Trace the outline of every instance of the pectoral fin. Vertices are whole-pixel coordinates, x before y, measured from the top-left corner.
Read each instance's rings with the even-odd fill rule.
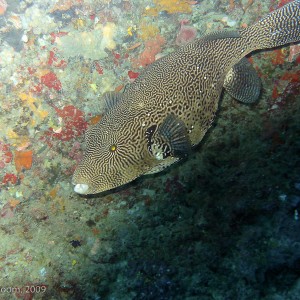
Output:
[[[154,134],[148,134],[148,146],[149,150],[153,155],[156,159],[160,160],[165,159],[170,156],[180,158],[187,156],[191,149],[191,145],[187,131],[184,122],[174,115],[172,114],[167,116],[163,122],[155,132],[152,127],[150,131]]]
[[[260,94],[261,86],[261,81],[252,65],[248,61],[245,57],[240,62],[233,66],[228,73],[224,81],[224,87],[229,94],[236,99],[244,103],[251,103],[255,102],[258,98]]]

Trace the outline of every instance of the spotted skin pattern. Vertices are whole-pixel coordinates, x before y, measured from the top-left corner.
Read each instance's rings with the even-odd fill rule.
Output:
[[[168,116],[172,115],[178,122],[178,127],[182,123],[191,147],[198,145],[214,120],[226,76],[244,56],[255,50],[275,47],[300,40],[300,0],[290,3],[268,15],[253,25],[239,31],[215,33],[206,36],[182,47],[173,53],[161,58],[146,68],[140,75],[122,94],[118,95],[118,101],[108,110],[99,123],[90,128],[86,134],[86,151],[83,159],[78,165],[73,176],[74,190],[81,194],[93,194],[112,189],[127,183],[144,174],[155,173],[183,158],[170,155],[166,155],[161,159],[153,154],[149,146],[149,131],[155,135]],[[167,148],[157,144],[158,149]]]

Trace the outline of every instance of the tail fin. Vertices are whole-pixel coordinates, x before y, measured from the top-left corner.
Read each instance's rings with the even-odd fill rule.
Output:
[[[272,12],[262,19],[253,25],[245,29],[241,30],[241,36],[247,40],[248,45],[252,50],[261,49],[271,48],[294,42],[300,41],[300,0],[296,0]]]

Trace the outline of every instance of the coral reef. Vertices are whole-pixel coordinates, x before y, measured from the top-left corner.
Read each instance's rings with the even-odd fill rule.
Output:
[[[185,25],[189,23],[188,22],[184,20],[180,22],[182,23],[181,24],[180,29],[176,37],[175,43],[179,46],[184,45],[192,41],[196,38],[197,33],[197,29],[191,26]]]
[[[171,14],[180,13],[190,13],[193,11],[189,2],[184,0],[153,0],[154,4],[154,7],[147,7],[145,13],[147,15],[152,16],[156,16],[158,15],[160,11],[166,11],[166,12]]]
[[[267,13],[288,1],[253,1],[117,0],[42,0],[8,1],[0,0],[0,103],[0,275],[0,299],[192,299],[300,299],[299,273],[300,146],[299,142],[300,94],[300,57],[298,44],[255,54],[248,58],[260,76],[263,89],[259,101],[251,105],[241,105],[225,93],[220,105],[219,115],[206,138],[187,160],[160,174],[147,176],[119,189],[95,196],[82,197],[74,193],[71,179],[75,166],[82,158],[84,146],[84,134],[89,127],[98,123],[105,109],[102,95],[108,91],[122,92],[128,84],[137,78],[144,67],[195,37],[217,30],[241,28],[248,26]]]
[[[68,33],[67,35],[59,37],[56,41],[58,45],[58,49],[62,51],[62,53],[71,57],[74,56],[82,56],[86,58],[95,60],[104,58],[108,56],[105,49],[113,50],[116,46],[116,42],[115,44],[114,38],[116,30],[116,25],[113,23],[108,23],[100,29],[96,29],[92,31],[74,32]]]
[[[133,65],[133,67],[137,68],[138,67],[144,67],[152,63],[156,60],[156,55],[160,53],[162,49],[162,45],[166,44],[165,43],[165,39],[159,34],[153,39],[149,39],[149,40],[145,42],[145,48],[143,52],[141,53],[137,59],[132,59]]]

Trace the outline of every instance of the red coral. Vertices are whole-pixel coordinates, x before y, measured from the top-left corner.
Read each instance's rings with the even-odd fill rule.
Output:
[[[114,60],[114,64],[117,66],[120,66],[127,58],[128,60],[129,55],[130,54],[126,53],[123,55],[122,55],[119,53],[112,51],[113,56]]]
[[[48,73],[41,77],[41,83],[45,85],[50,88],[55,89],[57,91],[61,90],[62,86],[60,81],[57,77],[55,73],[51,72]]]
[[[48,61],[48,65],[52,65],[55,60],[56,60],[54,51],[50,51]]]
[[[139,73],[138,72],[134,72],[130,70],[129,72],[128,70],[128,75],[130,79],[136,79],[139,75]]]
[[[175,43],[179,46],[184,45],[192,41],[196,38],[197,34],[197,31],[195,27],[185,25],[184,21],[183,23],[182,21],[179,33],[177,35]]]
[[[10,173],[6,173],[4,176],[3,180],[2,181],[3,184],[7,184],[10,183],[14,185],[17,183],[18,179],[18,177],[14,174]]]
[[[290,2],[292,1],[290,0],[281,0],[278,5],[278,7],[281,7],[289,3]]]
[[[113,52],[115,59],[120,59],[121,57],[121,55],[119,53],[115,52]]]
[[[57,60],[59,59],[55,56],[55,52],[53,51],[51,51],[49,52],[48,65],[53,66],[55,67],[64,69],[67,65],[67,62],[64,60]]]
[[[40,94],[41,93],[43,89],[43,85],[41,83],[37,83],[39,84],[34,85],[31,87],[30,88],[30,92],[37,94]]]
[[[285,52],[280,49],[276,49],[278,50],[274,50],[272,54],[272,64],[275,65],[280,65],[284,64],[286,56]]]
[[[156,55],[161,52],[161,48],[164,43],[165,43],[165,39],[160,35],[158,34],[155,38],[150,40],[146,41],[144,50],[140,55],[138,59],[134,59],[132,60],[134,68],[141,66],[145,67],[146,66],[152,63],[156,60]]]
[[[85,120],[83,112],[78,109],[72,105],[68,105],[70,106],[66,106],[62,109],[55,108],[56,112],[57,112],[58,116],[62,118],[63,124],[61,130],[58,130],[54,131],[52,127],[46,134],[56,138],[62,141],[68,141],[73,138],[79,136],[84,133],[87,127],[87,123]]]
[[[281,80],[288,80],[292,82],[295,82],[300,83],[300,71],[296,71],[298,72],[292,73],[286,72],[281,78]]]
[[[293,0],[280,0],[278,4],[277,5],[277,1],[274,1],[275,3],[274,2],[270,8],[270,12],[271,12],[287,4]]]
[[[51,43],[53,44],[55,43],[57,38],[59,38],[68,34],[68,32],[59,32],[55,33],[57,32],[53,32],[49,35],[51,35]]]
[[[300,71],[293,73],[287,72],[277,81],[274,87],[272,95],[273,99],[276,99],[285,94],[285,93],[290,91],[291,87],[292,87],[296,90],[294,91],[295,95],[298,95],[299,94],[298,87],[300,83]]]
[[[36,68],[28,67],[27,69],[29,74],[32,75],[36,72]]]
[[[8,144],[4,144],[0,142],[0,169],[4,168],[6,164],[10,163],[12,161],[13,155],[11,151],[10,150],[10,146]]]
[[[99,75],[103,75],[103,69],[98,61],[95,61],[94,66],[95,64],[96,71],[97,71]]]

